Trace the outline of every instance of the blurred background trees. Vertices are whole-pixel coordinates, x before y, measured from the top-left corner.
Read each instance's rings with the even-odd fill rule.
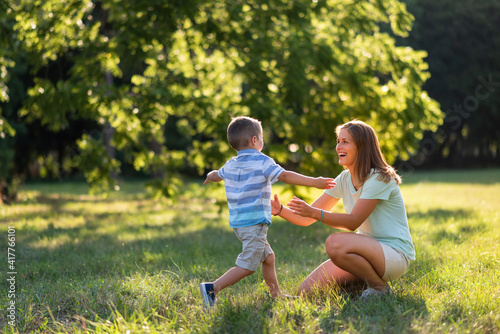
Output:
[[[415,17],[414,27],[408,39],[401,40],[401,44],[409,45],[414,48],[426,50],[428,54],[426,59],[431,77],[423,86],[430,96],[439,102],[444,113],[442,126],[434,133],[427,133],[421,151],[414,158],[416,166],[431,168],[441,167],[450,168],[500,166],[500,39],[497,33],[500,23],[500,2],[491,0],[460,0],[454,1],[406,0],[408,9]]]
[[[499,133],[491,117],[498,117],[498,91],[483,99],[469,117],[461,116],[458,129],[456,112],[446,112],[475,92],[479,77],[495,82],[500,79],[495,71],[497,47],[482,34],[499,25],[495,1],[447,1],[444,5],[424,1],[369,0],[361,1],[185,1],[106,0],[102,1],[10,0],[1,4],[0,21],[0,181],[6,201],[18,181],[39,176],[59,178],[83,174],[94,191],[116,189],[119,177],[146,175],[159,195],[173,196],[182,185],[181,175],[201,176],[207,169],[219,167],[233,153],[226,141],[226,127],[232,117],[244,114],[260,119],[264,126],[266,145],[264,152],[274,157],[277,162],[307,174],[333,176],[340,170],[336,163],[334,127],[353,118],[365,119],[379,134],[383,150],[391,163],[406,163],[407,168],[449,166],[461,160],[465,154],[477,154],[474,142],[479,141],[478,165],[498,162]],[[489,131],[479,130],[487,124]]]

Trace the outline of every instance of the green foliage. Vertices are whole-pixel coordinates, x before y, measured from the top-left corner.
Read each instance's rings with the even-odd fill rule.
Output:
[[[358,300],[363,286],[339,287],[335,286],[306,298],[272,301],[260,270],[219,294],[217,311],[204,314],[198,288],[200,282],[213,280],[232,266],[241,246],[229,226],[223,187],[217,184],[203,186],[198,182],[185,182],[183,195],[175,205],[165,200],[157,200],[145,192],[141,182],[120,183],[122,191],[108,196],[88,195],[86,183],[51,183],[25,184],[19,194],[20,200],[9,206],[0,206],[0,249],[7,249],[7,226],[16,226],[16,286],[17,330],[22,333],[118,333],[250,333],[497,333],[500,329],[500,301],[498,297],[500,254],[500,229],[497,200],[500,195],[500,174],[498,169],[492,170],[421,172],[403,176],[402,188],[417,256],[406,275],[391,283],[396,296],[364,303]],[[324,240],[334,229],[317,223],[304,229],[276,217],[269,231],[269,241],[275,251],[277,273],[282,291],[294,295],[302,280],[325,259]],[[8,305],[8,282],[0,281],[0,304]],[[285,203],[293,194],[284,193],[281,184],[273,188]],[[312,199],[322,193],[319,189],[304,189]],[[11,333],[6,321],[1,316],[3,333]],[[224,203],[222,214],[215,203],[220,200]]]
[[[102,139],[95,139],[85,134],[78,143],[81,154],[77,158],[77,163],[80,169],[85,172],[85,176],[91,185],[90,189],[91,193],[98,193],[104,190],[113,189],[117,189],[116,180],[110,176],[118,171],[119,165],[117,161],[110,158],[105,148],[102,144]]]
[[[498,92],[500,85],[500,77],[498,73],[500,62],[497,51],[500,47],[500,39],[496,33],[498,28],[494,23],[500,21],[500,2],[493,0],[482,1],[466,0],[453,1],[449,0],[438,1],[426,0],[404,0],[415,17],[415,26],[408,39],[401,40],[397,43],[408,45],[414,48],[426,50],[428,54],[426,61],[429,65],[429,72],[433,74],[424,86],[432,98],[439,102],[444,113],[444,121],[439,130],[431,137],[432,143],[431,149],[427,148],[425,159],[426,167],[431,166],[461,167],[486,165],[497,166],[500,160],[500,132],[496,125],[500,123],[500,96]]]
[[[434,130],[439,123],[439,107],[421,88],[429,76],[423,58],[427,55],[407,47],[397,47],[393,37],[379,28],[383,24],[389,26],[393,35],[408,36],[413,18],[398,0],[345,1],[296,1],[278,0],[270,2],[199,1],[165,2],[107,0],[98,2],[90,1],[8,1],[11,8],[2,16],[14,23],[8,33],[15,36],[35,79],[19,114],[28,121],[38,120],[52,131],[66,130],[71,119],[93,119],[104,131],[111,125],[113,137],[94,142],[91,151],[82,142],[91,142],[82,136],[80,146],[86,179],[100,187],[113,184],[110,173],[118,171],[119,163],[110,151],[119,150],[138,171],[163,170],[172,174],[170,180],[175,181],[175,172],[186,167],[185,160],[201,174],[205,169],[219,166],[233,152],[226,143],[225,129],[232,116],[249,115],[261,120],[266,131],[269,152],[281,163],[294,162],[298,170],[313,174],[332,173],[331,163],[335,160],[334,145],[334,130],[337,125],[353,118],[360,118],[370,123],[380,135],[382,147],[391,163],[398,156],[405,158],[417,147],[424,130]],[[190,144],[184,154],[151,148],[157,144],[167,147],[165,132],[167,122],[174,122],[177,130]],[[176,193],[167,177],[161,184],[164,194]]]
[[[0,9],[4,14],[0,14],[0,142],[4,139],[6,135],[13,136],[15,135],[15,131],[11,125],[6,120],[3,116],[3,111],[2,104],[9,101],[9,91],[7,84],[10,78],[9,69],[14,67],[15,63],[14,59],[15,55],[15,46],[11,44],[13,43],[11,34],[12,28],[12,23],[5,14],[8,13],[8,9],[3,3],[0,7]]]

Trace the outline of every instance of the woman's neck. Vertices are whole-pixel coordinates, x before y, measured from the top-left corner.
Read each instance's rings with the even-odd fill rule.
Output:
[[[350,172],[351,177],[351,181],[355,189],[358,190],[361,185],[361,180],[359,180],[357,172],[357,168],[356,170],[353,166],[352,168],[348,168]]]

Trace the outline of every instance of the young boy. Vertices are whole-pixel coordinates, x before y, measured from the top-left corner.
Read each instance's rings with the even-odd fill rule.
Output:
[[[223,275],[213,282],[200,283],[200,290],[205,308],[214,306],[218,292],[255,272],[262,262],[262,271],[265,282],[269,286],[272,298],[282,297],[275,271],[275,256],[267,240],[267,233],[268,227],[271,223],[271,185],[278,180],[290,184],[309,186],[321,189],[329,189],[335,186],[334,179],[321,177],[313,178],[285,170],[271,158],[261,153],[264,145],[261,122],[255,119],[247,117],[238,117],[231,121],[227,130],[228,141],[232,148],[238,152],[237,156],[232,158],[220,169],[209,172],[204,183],[225,181],[225,187],[229,210],[229,222],[239,240],[242,242],[242,253],[236,258],[236,267],[231,268]]]

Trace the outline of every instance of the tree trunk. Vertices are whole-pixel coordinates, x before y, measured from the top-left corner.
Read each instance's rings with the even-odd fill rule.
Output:
[[[5,204],[7,205],[10,204],[9,189],[8,184],[4,181],[3,180],[0,184],[0,191],[1,201]]]
[[[154,155],[158,155],[162,154],[162,151],[163,145],[154,138],[153,138],[150,144],[150,145],[151,150],[156,154]],[[162,181],[165,177],[165,171],[163,168],[159,169],[157,167],[153,166],[153,168],[151,172],[151,177],[154,179],[162,179]]]
[[[103,138],[104,144],[106,148],[107,153],[110,159],[114,159],[115,157],[115,149],[112,145],[112,140],[114,136],[115,130],[112,126],[109,121],[106,121],[103,128]],[[110,87],[112,86],[113,82],[112,74],[110,72],[106,72],[105,76],[106,82],[106,84]],[[117,179],[117,175],[113,170],[111,173],[111,177],[116,180]]]

